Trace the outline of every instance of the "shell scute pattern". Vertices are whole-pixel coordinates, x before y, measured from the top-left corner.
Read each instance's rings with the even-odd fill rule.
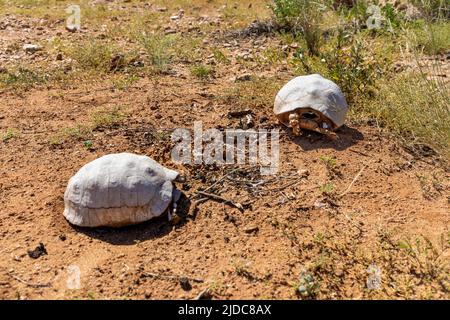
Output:
[[[344,124],[345,117],[348,111],[348,106],[345,98],[339,87],[332,81],[324,78],[318,74],[311,74],[313,75],[300,76],[293,79],[283,86],[276,96],[274,106],[274,112],[282,123],[288,126],[289,124],[288,118],[290,114],[302,109],[311,109],[317,111],[328,119],[332,124],[334,130]]]
[[[178,173],[164,167],[148,157],[125,153],[108,155],[97,159],[83,166],[69,181],[65,194],[65,207],[64,216],[73,224],[81,226],[117,226],[138,223],[160,215],[166,210],[172,200],[172,195],[174,191],[173,180],[178,177]]]

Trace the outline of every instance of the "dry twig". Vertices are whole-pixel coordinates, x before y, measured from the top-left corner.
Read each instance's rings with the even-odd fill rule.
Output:
[[[211,291],[208,287],[206,288],[200,292],[194,300],[206,300],[211,298],[212,294],[211,295]]]
[[[15,275],[11,273],[7,274],[16,280],[30,287],[37,288],[51,287],[53,285],[50,283],[41,284],[37,283],[31,283],[26,281]]]
[[[217,195],[209,193],[207,193],[203,191],[196,191],[196,193],[204,196],[214,200],[220,201],[225,204],[228,204],[242,211],[244,210],[242,205],[240,203],[236,203],[232,201]]]
[[[353,185],[358,179],[364,170],[368,165],[368,163],[365,163],[356,175],[345,191],[338,195],[339,198],[343,197],[344,195],[348,193]]]

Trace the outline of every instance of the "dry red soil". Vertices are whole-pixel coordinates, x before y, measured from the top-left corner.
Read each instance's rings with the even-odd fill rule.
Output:
[[[448,298],[449,232],[449,170],[436,155],[410,154],[376,124],[349,121],[338,132],[339,139],[334,142],[314,132],[295,138],[277,123],[269,102],[252,110],[255,128],[280,128],[280,168],[275,176],[260,176],[258,168],[247,166],[187,166],[174,164],[171,160],[170,130],[181,127],[192,129],[194,121],[202,121],[204,128],[240,128],[242,119],[227,116],[230,111],[242,110],[242,106],[217,98],[233,84],[231,77],[248,72],[260,77],[275,76],[283,82],[292,76],[283,68],[252,70],[242,68],[233,61],[230,66],[218,66],[214,76],[206,80],[196,80],[183,65],[174,65],[170,74],[143,77],[125,90],[113,89],[103,77],[87,82],[75,79],[68,85],[45,85],[23,91],[5,90],[0,93],[0,133],[14,127],[16,136],[0,144],[0,299],[123,299],[192,299],[208,287],[214,299],[300,299],[295,289],[303,273],[312,275],[320,287],[309,298]],[[148,156],[187,175],[187,183],[179,186],[185,194],[181,208],[182,222],[174,226],[170,225],[166,215],[139,225],[118,229],[87,229],[71,226],[63,217],[63,196],[68,180],[85,164],[103,155],[118,152],[130,152]],[[51,143],[52,138],[62,129],[89,122],[89,115],[100,108],[109,108],[124,105],[125,118],[120,124],[95,129],[90,138],[94,145],[89,151],[81,141],[70,137],[60,144]],[[211,199],[201,202],[195,192],[210,186],[220,179],[209,191],[244,206],[244,211]],[[368,267],[373,264],[381,269],[381,287],[377,290],[367,289]],[[68,266],[79,266],[81,273],[81,289],[68,290]],[[34,260],[28,254],[42,242],[48,252]],[[0,34],[4,42],[13,43],[21,38],[2,30]],[[253,39],[238,39],[240,48],[245,48]],[[324,194],[322,186],[327,184],[333,188],[331,195]],[[326,163],[330,157],[335,158],[335,165]],[[179,279],[183,277],[188,278],[189,285]]]

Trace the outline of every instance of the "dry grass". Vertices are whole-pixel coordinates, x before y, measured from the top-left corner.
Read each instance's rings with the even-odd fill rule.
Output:
[[[92,130],[89,126],[85,125],[79,125],[74,126],[60,129],[57,133],[51,136],[48,141],[51,146],[58,147],[62,146],[65,143],[71,140],[80,141],[88,139],[92,137]]]
[[[391,79],[384,81],[380,86],[379,93],[375,99],[366,104],[360,104],[352,113],[378,120],[377,121],[380,125],[386,128],[408,144],[412,145],[417,144],[425,144],[433,148],[447,157],[450,157],[450,109],[449,105],[450,97],[450,92],[449,87],[434,80],[428,80],[425,75],[415,72],[402,74]]]
[[[110,108],[104,108],[97,110],[91,114],[92,131],[100,128],[117,126],[124,121],[127,116],[124,110],[124,107],[118,106]]]
[[[445,53],[450,47],[450,21],[440,21],[435,23],[420,23],[418,27],[411,29],[406,35],[407,39],[411,42],[415,49],[426,54],[432,55],[441,54]]]

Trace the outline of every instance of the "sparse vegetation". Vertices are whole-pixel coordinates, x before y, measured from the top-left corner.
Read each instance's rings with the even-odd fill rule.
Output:
[[[125,90],[130,87],[134,84],[139,80],[139,77],[133,74],[129,75],[127,75],[121,76],[113,81],[114,86],[119,90]]]
[[[209,77],[213,74],[213,69],[211,66],[200,64],[196,65],[191,68],[191,74],[196,77],[201,79],[205,79]]]
[[[149,62],[153,67],[156,72],[167,72],[170,64],[173,58],[173,48],[177,40],[177,36],[171,35],[162,36],[158,35],[143,35],[139,37],[140,43],[146,51],[148,56]]]
[[[116,107],[97,110],[91,114],[92,128],[94,130],[106,127],[112,127],[117,125],[121,123],[126,117],[123,107],[119,106],[114,106]]]
[[[411,73],[397,76],[390,80],[387,80],[381,84],[377,97],[365,105],[360,105],[354,111],[373,119],[376,119],[379,124],[387,129],[413,148],[416,145],[425,144],[435,149],[446,156],[450,156],[450,111],[448,102],[450,101],[450,92],[448,87],[433,80],[428,80],[425,74]]]
[[[43,75],[36,71],[23,67],[19,67],[16,71],[6,72],[0,72],[0,87],[24,88],[26,89],[40,84],[44,84],[48,79],[47,75]]]
[[[337,161],[334,157],[328,156],[321,156],[320,159],[328,168],[332,168],[336,166],[337,165]]]
[[[55,146],[60,146],[67,141],[71,139],[79,141],[86,140],[92,136],[92,130],[89,126],[85,125],[77,125],[73,127],[64,128],[60,129],[57,133],[51,136],[49,140],[50,145]]]
[[[110,44],[102,43],[97,40],[87,40],[81,44],[73,46],[66,48],[66,54],[70,57],[77,61],[81,68],[88,70],[110,70],[110,63],[113,56],[116,52],[116,48]]]
[[[335,187],[334,186],[332,183],[326,183],[320,186],[320,190],[323,194],[328,195],[332,195],[334,192]]]
[[[449,236],[446,216],[449,201],[448,162],[450,158],[449,60],[450,38],[448,0],[372,1],[241,0],[235,3],[226,0],[164,1],[81,1],[82,31],[68,32],[64,24],[66,0],[0,0],[0,28],[8,35],[1,40],[0,69],[0,160],[2,164],[0,178],[1,220],[6,229],[2,245],[10,258],[0,261],[1,270],[14,270],[15,278],[4,275],[2,298],[131,299],[193,299],[207,287],[214,299],[447,299],[449,290]],[[203,129],[284,129],[273,114],[274,98],[281,87],[294,76],[318,73],[338,84],[351,107],[344,126],[337,130],[335,140],[304,129],[301,136],[293,138],[290,130],[280,130],[280,169],[274,176],[262,176],[259,167],[175,164],[170,157],[174,143],[170,136],[175,128],[192,129],[194,121],[202,121]],[[178,186],[184,194],[177,209],[182,222],[172,226],[163,218],[150,223],[122,229],[80,230],[63,225],[62,211],[65,182],[83,165],[103,154],[131,152],[148,156],[190,178]],[[29,271],[29,263],[19,263],[25,250],[17,245],[33,246],[31,239],[52,245],[39,273]],[[72,260],[83,268],[81,290],[67,290],[63,271]],[[381,15],[380,26],[372,29],[377,8],[370,5],[377,5]],[[42,47],[35,52],[24,49],[24,41]],[[160,274],[162,278],[145,276],[145,272]],[[178,279],[189,280],[189,291]],[[73,249],[73,255],[58,254]],[[375,288],[369,278],[374,275]]]
[[[7,132],[2,133],[1,139],[3,143],[7,143],[7,142],[17,136],[12,128],[9,128],[5,131]]]
[[[293,32],[301,32],[307,47],[310,54],[314,55],[318,55],[320,46],[322,39],[322,33],[321,26],[323,21],[323,17],[325,9],[325,1],[293,0],[275,0],[271,8],[276,19],[279,24],[286,29]]]
[[[237,104],[247,108],[253,109],[270,108],[273,104],[273,100],[281,84],[280,80],[273,78],[266,79],[254,77],[249,81],[235,84],[226,90],[218,99],[231,105],[235,105]]]
[[[330,290],[334,292],[336,297],[346,298],[347,293],[342,289],[346,280],[350,278],[365,287],[363,292],[367,297],[376,298],[386,294],[395,294],[397,298],[414,297],[420,299],[428,299],[439,296],[438,291],[442,289],[447,291],[449,286],[447,276],[449,269],[445,256],[450,248],[448,234],[441,234],[439,245],[433,244],[424,236],[411,237],[405,236],[396,240],[392,234],[384,230],[380,231],[376,242],[369,248],[365,245],[361,239],[356,239],[348,234],[358,234],[357,228],[351,227],[346,231],[347,237],[338,237],[339,229],[322,235],[320,241],[313,239],[304,241],[300,246],[300,250],[307,250],[311,255],[314,250],[316,259],[307,263],[307,269],[301,275],[301,280],[294,285],[295,290],[302,284],[302,291],[307,298],[310,292],[309,287],[313,286],[316,297],[328,296],[326,292]],[[371,266],[379,267],[380,289],[367,288],[366,283],[370,275]]]
[[[213,50],[213,54],[214,58],[218,63],[229,64],[231,63],[230,59],[226,56],[224,52],[217,48]]]

